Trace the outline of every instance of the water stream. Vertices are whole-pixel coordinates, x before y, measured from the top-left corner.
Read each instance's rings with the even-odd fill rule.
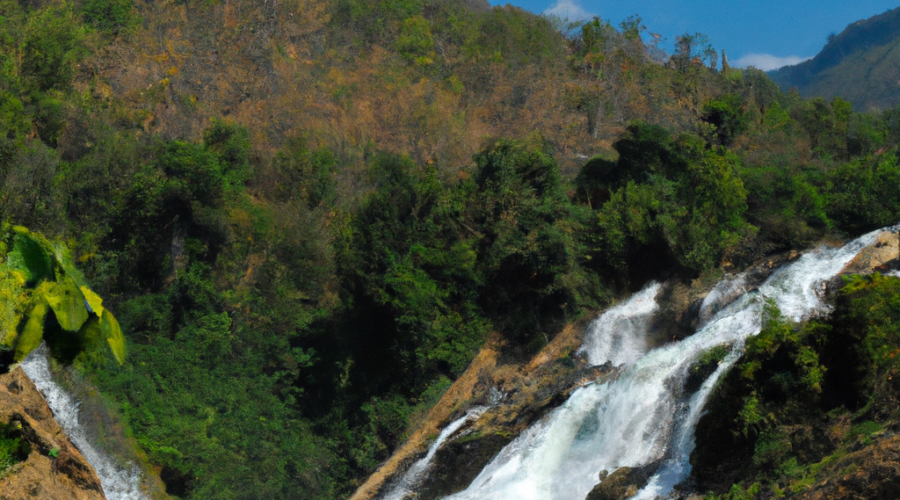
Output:
[[[44,397],[56,420],[72,442],[96,471],[100,479],[102,488],[107,500],[144,500],[148,498],[141,490],[141,472],[135,464],[122,465],[115,459],[93,445],[86,433],[80,421],[79,403],[76,398],[67,392],[54,381],[49,363],[47,348],[42,344],[39,348],[32,352],[20,365]]]
[[[821,246],[773,273],[758,289],[749,291],[742,276],[726,277],[707,297],[700,309],[700,329],[687,339],[650,350],[646,341],[660,286],[654,282],[622,304],[607,311],[589,327],[581,351],[594,366],[608,362],[625,368],[618,378],[607,382],[590,384],[575,391],[567,401],[508,445],[489,463],[466,490],[448,498],[454,500],[582,500],[600,480],[598,473],[624,467],[638,467],[659,463],[660,467],[647,486],[633,498],[652,499],[666,496],[690,474],[689,456],[694,447],[694,430],[715,382],[739,359],[745,340],[761,330],[766,302],[775,304],[786,317],[799,321],[827,311],[828,306],[821,301],[821,283],[837,274],[861,249],[875,241],[878,230],[839,247]],[[719,345],[730,346],[730,352],[695,394],[685,394],[684,383],[690,367],[701,354]]]
[[[383,500],[401,500],[414,493],[416,487],[422,477],[423,473],[427,471],[435,455],[444,442],[464,425],[470,421],[478,419],[487,409],[487,407],[476,407],[467,411],[465,415],[450,424],[442,430],[438,437],[428,450],[426,456],[414,463],[401,479],[398,484],[391,489],[383,498]]]

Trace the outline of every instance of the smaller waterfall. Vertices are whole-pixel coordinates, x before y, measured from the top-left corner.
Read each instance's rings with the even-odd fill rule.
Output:
[[[707,295],[702,302],[699,311],[699,322],[701,326],[705,326],[716,314],[739,297],[748,291],[748,286],[745,274],[741,274],[737,276],[727,276],[720,281]]]
[[[654,282],[632,296],[625,304],[614,307],[599,317],[590,324],[584,337],[583,344],[578,352],[585,354],[590,364],[596,366],[609,362],[614,366],[633,363],[647,351],[646,335],[648,323],[659,307],[655,299],[662,287],[660,284]]]
[[[445,441],[464,425],[470,421],[478,419],[487,409],[486,407],[476,407],[469,410],[464,416],[453,422],[441,431],[438,437],[429,449],[425,457],[414,463],[396,486],[382,498],[385,500],[402,500],[415,492],[414,488],[417,486],[423,473],[428,469],[435,454]]]
[[[637,460],[645,455],[647,443],[603,431],[601,424],[602,417],[596,412],[604,413],[612,426],[630,430],[652,442],[657,440],[650,435],[659,433],[660,429],[653,430],[655,409],[652,405],[658,397],[646,391],[628,405],[619,404],[615,401],[621,393],[615,388],[632,385],[635,381],[620,381],[614,383],[592,384],[575,391],[566,403],[526,431],[501,451],[473,482],[469,489],[450,497],[455,500],[569,500],[583,498],[596,482],[596,473],[616,462],[597,450],[616,457],[623,455],[635,455]],[[590,326],[581,349],[592,365],[607,363],[631,366],[638,360],[646,358],[648,328],[659,306],[655,299],[662,286],[653,282],[624,303],[609,309]]]
[[[54,381],[50,368],[47,348],[43,343],[39,348],[33,351],[20,365],[44,397],[60,427],[65,431],[69,438],[96,471],[99,477],[104,494],[108,500],[146,500],[147,496],[141,490],[141,474],[139,468],[133,464],[123,466],[102,451],[93,446],[83,429],[79,420],[79,402]]]

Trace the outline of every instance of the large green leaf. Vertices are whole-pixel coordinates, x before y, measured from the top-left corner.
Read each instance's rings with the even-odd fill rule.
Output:
[[[0,343],[13,348],[16,360],[20,360],[39,345],[44,335],[44,321],[48,311],[52,310],[57,321],[62,329],[77,335],[66,339],[81,339],[79,346],[95,345],[102,339],[106,340],[118,362],[123,365],[125,356],[125,341],[121,327],[115,317],[103,307],[103,300],[89,288],[88,283],[74,264],[71,254],[63,243],[52,244],[40,235],[16,226],[13,249],[8,255],[7,264],[0,271]],[[30,311],[22,317],[21,310]]]
[[[70,250],[63,243],[55,243],[52,247],[52,254],[54,257],[56,262],[66,275],[70,278],[80,287],[86,287],[88,283],[84,276],[77,268],[74,263]]]
[[[23,229],[16,232],[13,251],[9,253],[7,262],[10,268],[21,273],[29,285],[33,286],[45,279],[52,276],[52,263],[51,258],[39,238]]]
[[[24,304],[30,299],[30,295],[24,292],[24,280],[19,273],[11,272],[9,268],[0,267],[0,344],[4,344],[9,347],[13,347],[15,339],[18,334],[17,327],[21,319]]]
[[[66,279],[65,281],[54,283],[50,286],[38,288],[53,310],[60,325],[64,329],[71,332],[77,332],[88,319],[88,313],[84,296],[72,280]]]
[[[103,301],[101,297],[87,287],[85,286],[79,286],[80,289],[86,301],[91,312],[95,313],[99,318],[104,310],[102,303]]]
[[[4,331],[0,331],[0,344],[10,347],[14,346],[18,338],[19,333],[18,330],[18,325],[22,319],[21,315],[9,315],[9,317],[3,318],[2,327]]]
[[[125,339],[119,323],[109,310],[104,309],[100,317],[100,327],[109,344],[112,351],[117,361],[122,365],[125,359]]]
[[[24,359],[31,351],[39,346],[43,338],[44,328],[44,321],[48,308],[47,304],[41,301],[36,304],[29,314],[22,332],[18,337],[15,349],[14,360],[18,362]]]

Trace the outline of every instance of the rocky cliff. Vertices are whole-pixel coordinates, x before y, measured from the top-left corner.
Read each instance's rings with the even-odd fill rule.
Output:
[[[10,372],[0,376],[0,423],[10,429],[10,437],[22,440],[26,443],[23,447],[27,456],[0,475],[0,500],[21,500],[42,499],[65,500],[92,500],[105,499],[98,476],[92,467],[70,441],[56,422],[44,399],[20,367]]]

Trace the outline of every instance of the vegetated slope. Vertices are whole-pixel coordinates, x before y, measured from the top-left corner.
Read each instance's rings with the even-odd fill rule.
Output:
[[[642,40],[639,19],[617,28],[593,19],[563,38],[551,21],[512,7],[490,8],[479,2],[392,0],[136,3],[123,0],[0,2],[0,217],[67,242],[86,277],[123,323],[129,354],[123,367],[97,352],[82,353],[71,362],[108,397],[174,497],[201,499],[334,498],[348,494],[408,436],[493,330],[510,346],[500,359],[527,359],[572,320],[584,317],[651,277],[691,278],[712,267],[738,265],[833,234],[854,233],[895,222],[900,210],[897,113],[857,114],[844,101],[804,100],[782,93],[761,71],[716,71],[714,51],[695,36],[686,36],[665,64]]]
[[[841,33],[830,38],[822,51],[811,60],[771,72],[772,79],[786,91],[796,87],[804,97],[822,97],[830,99],[839,96],[849,100],[858,111],[867,110],[871,108],[887,109],[900,103],[900,34],[900,7],[850,25]]]
[[[849,276],[831,285],[838,289],[835,311],[827,318],[818,318],[802,324],[791,324],[774,311],[762,332],[748,341],[744,356],[715,389],[708,404],[709,411],[698,424],[696,449],[691,458],[693,477],[698,487],[711,492],[706,498],[745,500],[778,497],[814,499],[827,498],[895,498],[900,490],[897,471],[898,385],[892,378],[897,375],[897,318],[900,313],[900,279],[875,273],[870,276]],[[896,234],[892,235],[894,258],[896,254]]]

